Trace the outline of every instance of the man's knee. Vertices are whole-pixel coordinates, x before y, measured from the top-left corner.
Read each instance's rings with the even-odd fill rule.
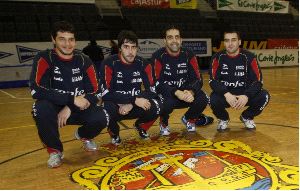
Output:
[[[200,93],[199,91],[199,95],[198,93],[196,97],[195,96],[195,101],[194,102],[198,103],[196,104],[201,104],[206,106],[207,105],[209,101],[209,97],[202,91]]]
[[[266,90],[262,90],[260,93],[258,99],[257,97],[257,101],[255,101],[256,105],[258,102],[260,106],[261,104],[260,110],[262,110],[266,107],[270,100],[270,95],[268,91]]]
[[[52,103],[50,101],[46,100],[38,100],[33,104],[32,113],[33,117],[36,119],[41,119],[46,120],[54,116],[55,116],[55,110]]]
[[[161,101],[157,99],[152,99],[150,100],[151,106],[151,108],[150,109],[152,114],[154,115],[158,115],[162,113],[163,109],[163,105]]]
[[[210,107],[213,108],[221,105],[220,96],[219,96],[215,94],[211,94],[209,99],[210,101]]]
[[[163,112],[161,113],[168,113],[166,114],[172,113],[174,106],[174,102],[171,100],[169,100],[165,99],[162,105],[164,106],[162,106],[162,110]]]
[[[96,106],[96,108],[92,115],[89,116],[86,122],[87,125],[90,126],[92,126],[101,129],[106,128],[104,127],[108,126],[110,120],[110,116],[106,109],[103,108],[99,106]]]
[[[262,97],[264,98],[265,102],[269,103],[268,102],[270,101],[270,97],[271,97],[268,91],[266,90],[262,90]]]
[[[117,104],[114,103],[109,101],[105,101],[103,104],[103,107],[106,112],[107,112],[111,119],[112,118],[116,118],[118,116],[118,112],[119,108]]]

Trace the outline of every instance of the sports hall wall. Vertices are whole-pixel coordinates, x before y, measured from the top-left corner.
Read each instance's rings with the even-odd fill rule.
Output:
[[[105,1],[101,2],[114,3],[120,15],[105,15],[103,4],[96,6],[97,0],[90,0],[86,1],[80,0],[67,1],[45,0],[36,0],[29,3],[23,0],[15,2],[9,1],[0,1],[0,88],[26,86],[30,73],[33,58],[39,51],[53,47],[50,38],[49,32],[51,24],[58,20],[68,20],[74,24],[77,32],[77,49],[80,50],[87,45],[90,38],[94,38],[102,48],[105,55],[109,56],[109,39],[115,39],[120,30],[125,29],[133,30],[139,36],[139,55],[150,59],[152,52],[163,46],[161,31],[166,24],[173,23],[182,28],[183,45],[192,49],[198,55],[200,68],[207,69],[211,56],[224,48],[222,37],[222,29],[229,26],[242,33],[242,47],[248,49],[256,54],[261,67],[295,66],[299,65],[298,50],[298,21],[291,13],[272,13],[244,11],[242,6],[233,11],[230,6],[220,5],[220,1],[206,1],[215,2],[217,6],[211,5],[215,16],[208,16],[194,3],[200,1],[181,1],[180,6],[173,1],[169,4],[163,1],[150,1],[154,4],[142,4],[143,1],[134,1],[122,0],[120,4],[116,4],[117,0]],[[277,11],[286,11],[288,7],[284,4],[283,9],[276,8]],[[273,7],[268,11],[276,11]],[[259,0],[262,4],[266,0]],[[229,4],[233,0],[228,0]],[[244,0],[248,2],[253,0]]]
[[[54,46],[49,42],[31,42],[25,43],[19,42],[21,43],[0,43],[0,87],[10,87],[25,86],[29,78],[32,62],[34,57],[39,51],[52,48]],[[255,49],[250,50],[255,53],[259,62],[261,67],[295,66],[299,64],[298,49],[277,49],[283,46],[270,49],[259,49],[256,45]],[[198,57],[210,57],[212,54],[212,48],[211,39],[183,39],[183,46],[187,47],[193,50]],[[139,49],[138,54],[146,59],[151,57],[152,53],[163,46],[163,41],[160,39],[139,39]],[[109,40],[104,40],[96,42],[102,47],[105,56],[109,56],[110,52]],[[88,41],[77,41],[77,49],[82,50],[88,43]]]

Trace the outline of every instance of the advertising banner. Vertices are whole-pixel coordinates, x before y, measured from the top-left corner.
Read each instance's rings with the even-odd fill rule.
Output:
[[[241,46],[241,48],[250,49],[267,49],[267,40],[259,40],[261,41],[253,40],[242,40],[240,48]],[[226,48],[224,46],[224,41],[219,41],[221,42],[215,42],[213,43],[213,47],[212,49],[213,53],[219,52],[220,51]]]
[[[156,8],[170,8],[170,4],[169,0],[121,0],[121,3],[122,7],[135,8],[139,7]]]
[[[197,56],[202,57],[211,56],[212,54],[211,46],[211,42],[210,39],[185,39],[184,41],[183,39],[182,46],[191,49]]]
[[[299,40],[297,39],[268,39],[267,46],[268,49],[299,49]]]
[[[299,65],[299,57],[298,59],[299,50],[297,49],[267,49],[263,50],[248,50],[256,54],[257,59],[261,67],[276,67],[281,66],[279,67],[286,66],[295,66]]]
[[[179,8],[183,9],[181,8],[188,9],[197,9],[197,0],[170,0],[170,8]]]
[[[190,48],[196,55],[200,57],[204,57],[211,56],[212,54],[212,52],[211,47],[212,47],[211,43],[211,39],[183,39],[182,46],[185,47]],[[162,39],[140,39],[139,42],[139,48],[138,55],[144,58],[151,58],[152,53],[159,49],[159,48],[164,47],[164,43]]]
[[[33,59],[38,52],[42,50],[54,48],[52,42],[30,42],[28,43],[0,43],[0,82],[9,81],[13,81],[28,80],[30,73]],[[190,48],[194,51],[197,56],[201,57],[212,56],[211,43],[211,39],[183,39],[183,46]],[[146,59],[151,58],[153,52],[164,46],[164,43],[162,39],[139,39],[139,46],[138,55]],[[101,41],[97,41],[97,43],[102,49],[105,57],[110,56],[110,45],[109,40],[105,40]],[[84,47],[88,45],[89,41],[77,41],[76,48],[77,50],[81,51]]]
[[[273,0],[218,0],[217,3],[217,9],[219,10],[238,11],[257,12],[261,12],[280,13],[288,13],[289,7],[289,2],[287,1]]]
[[[53,44],[50,42],[32,42],[28,43],[0,43],[0,82],[7,81],[13,81],[28,80],[30,73],[33,59],[38,52],[42,50],[49,49],[53,48]],[[110,50],[109,41],[99,41],[98,43],[102,48],[105,55],[110,55]],[[77,50],[82,50],[90,41],[78,41],[76,46]]]

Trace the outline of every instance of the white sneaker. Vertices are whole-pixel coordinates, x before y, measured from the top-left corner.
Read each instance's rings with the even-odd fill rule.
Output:
[[[188,132],[195,132],[196,131],[196,127],[195,122],[191,122],[184,117],[186,116],[182,116],[181,120],[182,122],[186,127]],[[192,120],[195,121],[197,120]]]
[[[229,120],[219,120],[221,119],[218,120],[217,131],[222,132],[223,132],[229,129],[228,127],[227,129],[229,122]]]
[[[241,114],[240,119],[244,124],[245,128],[249,130],[255,130],[256,129],[256,125],[254,121],[252,120],[243,118]]]
[[[187,131],[190,132],[195,132],[196,130],[195,123],[190,122],[188,121],[186,125]]]
[[[160,133],[162,136],[166,136],[170,135],[170,127],[168,126],[166,126],[161,123],[159,124],[160,128]]]
[[[78,133],[78,128],[75,132],[75,138],[82,141],[84,149],[87,151],[96,151],[98,150],[98,146],[97,146],[96,142],[95,142],[91,139],[81,138]]]
[[[62,160],[64,156],[63,155],[61,152],[52,152],[51,154],[50,152],[49,158],[47,162],[49,168],[55,168],[59,167],[62,163]]]

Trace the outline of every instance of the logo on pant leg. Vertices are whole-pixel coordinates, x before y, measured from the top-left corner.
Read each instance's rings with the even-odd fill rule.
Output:
[[[172,134],[174,136],[166,137],[155,137],[149,142],[131,140],[118,147],[116,150],[112,150],[109,145],[104,145],[102,149],[110,153],[110,156],[97,160],[93,166],[87,167],[76,171],[71,174],[73,181],[84,187],[89,189],[120,190],[124,189],[128,190],[143,189],[166,189],[170,190],[175,189],[186,189],[190,190],[195,189],[206,189],[204,190],[215,189],[249,189],[253,190],[260,189],[299,189],[298,177],[299,177],[298,167],[294,166],[283,165],[280,158],[271,156],[268,152],[254,151],[247,145],[238,141],[227,141],[213,142],[209,140],[201,140],[195,141],[187,140],[181,136]]]

